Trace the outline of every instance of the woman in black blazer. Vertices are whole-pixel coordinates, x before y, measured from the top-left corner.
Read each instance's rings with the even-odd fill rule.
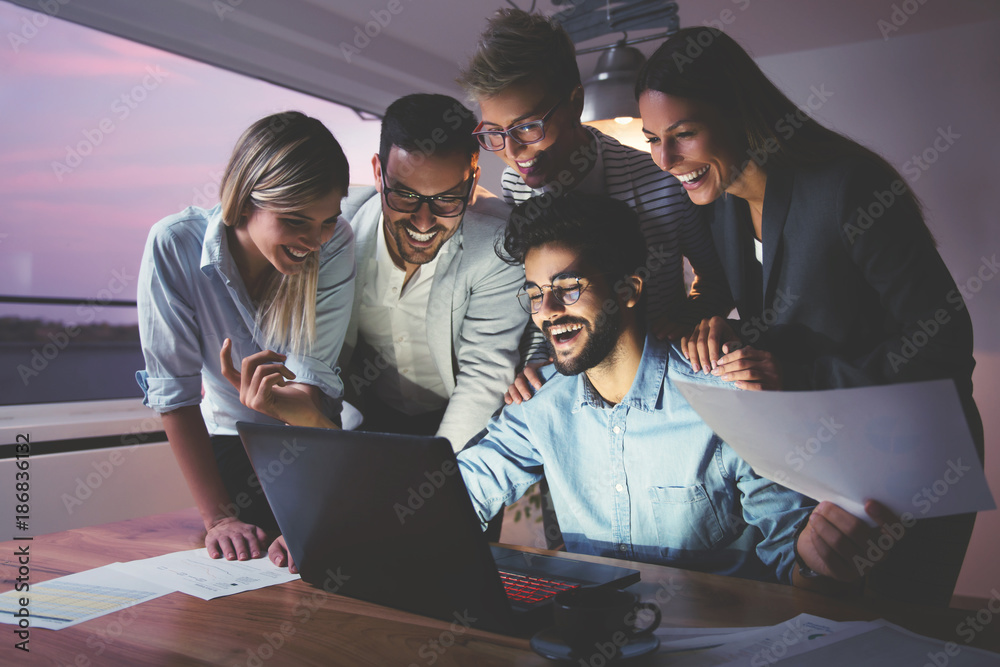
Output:
[[[733,321],[717,317],[701,322],[682,345],[693,366],[749,389],[824,389],[945,378],[954,379],[981,459],[983,452],[982,422],[972,397],[972,324],[961,294],[937,251],[917,199],[898,172],[877,154],[812,120],[781,93],[740,46],[725,34],[707,27],[680,30],[661,45],[641,71],[635,90],[654,161],[679,179],[694,203],[709,206],[712,232],[741,318]],[[874,588],[892,597],[947,605],[971,534],[974,515],[918,521],[898,547],[890,551],[870,580]],[[828,521],[815,523],[833,538],[858,528],[823,504],[816,511]]]

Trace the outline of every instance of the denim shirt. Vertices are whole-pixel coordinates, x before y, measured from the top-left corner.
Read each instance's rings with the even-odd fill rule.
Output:
[[[794,560],[792,539],[798,524],[807,516],[816,502],[760,476],[707,426],[673,385],[674,378],[729,388],[733,386],[712,376],[694,372],[676,347],[648,337],[634,383],[618,405],[607,404],[583,375],[573,376],[554,375],[530,401],[508,406],[491,422],[482,441],[459,454],[459,466],[480,520],[486,521],[526,492],[545,473],[567,548],[574,552],[634,560],[762,580],[790,583]]]
[[[228,337],[233,342],[232,357],[237,369],[242,358],[261,351],[262,334],[255,322],[256,311],[230,251],[219,205],[209,210],[191,207],[153,225],[146,244],[139,273],[138,306],[140,335],[146,367],[136,377],[145,394],[144,404],[161,413],[199,404],[210,434],[236,435],[235,422],[280,423],[241,404],[238,391],[221,374],[219,356],[223,340]],[[286,366],[296,374],[295,382],[316,386],[324,393],[328,417],[339,411],[339,400],[344,391],[336,363],[348,324],[353,297],[355,271],[353,231],[345,221],[338,220],[332,239],[322,246],[316,300],[316,339],[310,356],[287,357]]]

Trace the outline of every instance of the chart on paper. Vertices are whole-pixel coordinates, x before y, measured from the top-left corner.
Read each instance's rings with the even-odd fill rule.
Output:
[[[53,629],[59,629],[115,612],[166,594],[169,590],[106,568],[98,569],[32,585],[27,592],[10,591],[0,596],[0,614],[5,623],[18,623],[14,615],[21,607],[20,598],[27,598],[31,627]]]

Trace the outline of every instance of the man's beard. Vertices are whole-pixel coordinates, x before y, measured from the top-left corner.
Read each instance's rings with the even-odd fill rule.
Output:
[[[612,353],[621,333],[622,327],[621,311],[617,310],[613,313],[601,313],[597,320],[597,324],[593,326],[590,322],[577,318],[562,318],[554,322],[545,324],[545,338],[553,357],[556,369],[563,375],[572,376],[595,367],[606,359]],[[582,350],[572,358],[562,359],[557,355],[551,341],[548,331],[552,325],[576,323],[583,324],[587,336],[587,340]]]
[[[435,258],[447,239],[448,230],[440,225],[436,225],[425,233],[437,232],[433,240],[435,244],[425,249],[418,249],[408,245],[409,236],[405,229],[410,228],[418,231],[410,225],[407,219],[402,220],[386,220],[397,247],[399,254],[405,262],[412,264],[421,264],[428,263]]]

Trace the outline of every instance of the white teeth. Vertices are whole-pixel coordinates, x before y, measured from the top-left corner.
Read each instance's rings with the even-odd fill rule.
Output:
[[[286,248],[290,254],[297,258],[302,258],[306,257],[309,253],[309,251],[298,251],[292,248],[286,246]]]
[[[430,241],[437,233],[437,231],[429,233],[423,234],[418,233],[406,228],[407,233],[415,240],[422,243]]]
[[[690,182],[696,179],[705,173],[709,169],[709,165],[705,165],[705,166],[695,171],[684,174],[676,175],[676,178],[680,181],[685,183]]]
[[[524,168],[529,168],[533,166],[537,162],[538,158],[537,157],[525,162],[517,162],[518,166]]]
[[[551,336],[555,336],[579,330],[583,328],[583,324],[575,323],[577,324],[559,325],[550,327],[549,332]]]

